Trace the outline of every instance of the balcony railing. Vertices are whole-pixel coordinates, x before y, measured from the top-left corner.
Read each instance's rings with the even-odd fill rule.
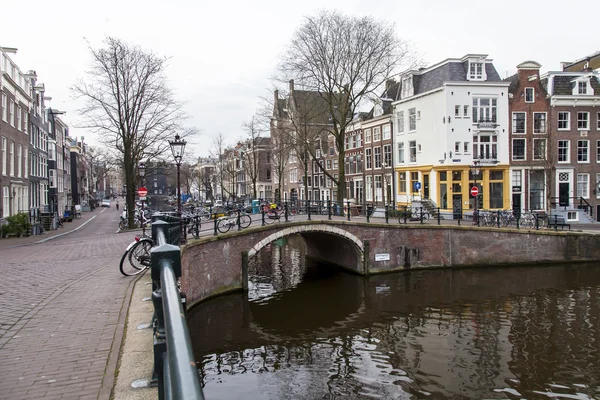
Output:
[[[476,125],[479,130],[480,129],[484,130],[485,129],[495,129],[500,125],[494,120],[480,120],[476,122]]]

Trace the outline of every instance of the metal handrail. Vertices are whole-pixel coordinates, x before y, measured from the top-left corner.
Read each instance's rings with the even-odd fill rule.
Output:
[[[174,226],[178,226],[178,219],[156,213],[153,217],[152,232],[153,240],[156,245],[151,252],[151,271],[153,286],[152,298],[154,307],[154,361],[153,382],[158,385],[159,399],[195,399],[204,400],[193,353],[189,331],[182,302],[182,296],[178,284],[178,280],[181,276],[181,252],[179,247],[174,244],[179,242],[179,237],[175,233]]]

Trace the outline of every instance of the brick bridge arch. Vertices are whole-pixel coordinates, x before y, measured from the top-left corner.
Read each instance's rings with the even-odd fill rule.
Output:
[[[339,249],[344,247],[351,252],[346,255],[351,257],[346,257],[346,261],[351,262],[350,266],[358,272],[364,272],[364,254],[365,254],[363,241],[347,230],[334,226],[323,224],[317,225],[308,225],[290,226],[272,233],[267,236],[254,245],[248,252],[248,258],[252,257],[269,244],[284,237],[297,234],[302,236],[306,243],[308,248],[308,254],[313,257],[326,261],[331,261],[336,260],[339,265],[339,256],[341,252],[336,252],[335,258],[331,259],[332,245]]]

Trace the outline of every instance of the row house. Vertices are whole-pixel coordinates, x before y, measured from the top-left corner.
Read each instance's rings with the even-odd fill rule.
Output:
[[[593,215],[596,221],[600,221],[598,214],[600,210],[600,74],[588,67],[579,72],[561,71],[551,71],[544,76],[542,82],[547,92],[550,103],[549,115],[552,145],[548,150],[552,152],[548,158],[554,169],[553,174],[550,178],[550,205],[558,212],[564,213],[568,220],[584,222]]]
[[[515,212],[528,211],[548,211],[548,184],[551,179],[550,173],[553,163],[552,154],[548,153],[550,128],[549,121],[550,102],[546,90],[539,73],[541,65],[534,61],[525,61],[517,66],[517,73],[505,80],[509,85],[509,111],[511,122],[509,126],[509,137],[511,173],[511,196],[512,208]]]
[[[1,145],[0,184],[2,200],[1,202],[0,217],[7,217],[23,211],[29,211],[29,189],[30,185],[29,178],[29,119],[32,102],[29,79],[10,58],[9,53],[15,53],[17,49],[0,48],[0,81],[1,103],[0,134]]]
[[[393,100],[394,142],[397,157],[394,161],[397,183],[396,204],[407,205],[417,201],[433,207],[438,206],[445,212],[456,210],[473,210],[477,198],[477,209],[505,209],[510,207],[510,183],[508,149],[508,83],[501,80],[492,62],[485,54],[469,54],[461,58],[451,58],[426,68],[406,72],[401,75]],[[475,198],[469,194],[473,185],[478,188],[480,195]]]
[[[274,184],[276,188],[274,192],[276,198],[286,200],[310,200],[314,201],[337,200],[337,187],[334,181],[338,179],[338,155],[333,136],[329,133],[332,127],[331,120],[328,113],[329,107],[324,94],[316,91],[297,90],[294,85],[294,80],[289,80],[289,91],[286,97],[281,99],[277,90],[274,93],[274,107],[271,122],[271,137],[273,141],[273,152],[271,156],[275,170],[274,177]]]
[[[217,159],[212,157],[199,157],[194,168],[195,174],[198,178],[198,189],[199,196],[202,201],[214,201],[220,193],[220,184],[217,173]]]
[[[49,212],[50,208],[48,202],[49,186],[48,173],[48,135],[49,127],[44,97],[45,87],[43,83],[38,83],[36,71],[29,71],[31,96],[33,101],[29,116],[30,124],[29,160],[30,164],[29,170],[30,188],[30,207],[45,212]]]

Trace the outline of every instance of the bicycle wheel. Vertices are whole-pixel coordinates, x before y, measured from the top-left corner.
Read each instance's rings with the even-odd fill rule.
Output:
[[[217,228],[219,232],[223,233],[227,233],[230,229],[232,225],[231,220],[230,218],[222,218],[224,219],[220,219],[217,225]]]
[[[128,246],[121,259],[119,267],[121,273],[126,276],[133,276],[138,274],[147,268],[145,267],[137,267],[132,264],[130,259],[130,255],[133,250],[139,246],[140,242],[134,242]]]
[[[121,219],[119,223],[119,229],[127,229],[128,224],[126,220]]]
[[[150,254],[152,246],[153,245],[151,240],[145,239],[147,240],[141,240],[135,245],[130,249],[128,259],[133,268],[140,270],[144,270],[150,266],[151,257]]]
[[[252,221],[252,218],[248,215],[241,215],[240,218],[240,227],[243,229],[249,227]]]
[[[276,211],[272,211],[270,210],[269,212],[265,213],[265,217],[264,219],[266,224],[272,224],[275,220],[279,219]]]
[[[293,221],[297,213],[296,209],[294,208],[289,208],[287,217],[288,221]]]

